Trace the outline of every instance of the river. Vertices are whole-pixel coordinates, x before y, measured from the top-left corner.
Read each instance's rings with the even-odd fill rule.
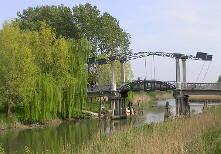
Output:
[[[166,101],[169,101],[171,107],[171,111],[175,116],[175,99],[168,99],[170,100],[158,101],[158,107],[144,108],[144,114],[136,117],[122,120],[116,120],[112,121],[108,119],[100,118],[102,119],[88,119],[78,120],[70,122],[65,122],[59,125],[53,126],[49,126],[42,128],[37,129],[21,130],[16,130],[0,131],[0,154],[2,147],[6,153],[24,153],[24,151],[30,151],[34,153],[44,153],[48,150],[53,153],[61,153],[65,151],[68,147],[66,146],[72,146],[68,149],[72,149],[74,152],[82,143],[86,143],[89,139],[90,140],[99,132],[104,133],[111,134],[113,130],[121,129],[127,125],[131,125],[131,124],[135,127],[139,127],[146,124],[153,122],[163,122],[164,118],[165,109],[164,109]],[[202,112],[202,104],[198,103],[190,103],[190,109],[192,113],[198,113]],[[219,105],[218,103],[208,104],[211,105]]]

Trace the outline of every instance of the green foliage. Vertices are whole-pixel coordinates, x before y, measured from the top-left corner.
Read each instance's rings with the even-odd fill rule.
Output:
[[[67,38],[86,38],[92,45],[94,51],[93,55],[108,54],[108,55],[113,54],[127,53],[129,51],[129,47],[130,41],[129,42],[130,35],[123,30],[119,25],[119,21],[115,18],[110,15],[109,13],[105,12],[101,14],[97,7],[87,3],[84,5],[74,6],[72,9],[63,5],[55,6],[38,6],[34,8],[30,7],[22,12],[17,13],[20,28],[23,30],[40,30],[42,21],[46,22],[46,24],[53,28],[58,38],[61,35]]]
[[[133,102],[134,98],[134,94],[131,90],[130,92],[129,90],[127,100],[129,102]]]
[[[153,99],[155,99],[157,94],[156,92],[150,91],[152,92],[147,92],[148,95]]]
[[[41,26],[42,20],[55,31],[54,37],[58,38],[62,36],[66,38],[73,38],[77,39],[84,38],[90,42],[92,49],[90,53],[90,57],[94,56],[98,58],[101,54],[103,58],[107,57],[111,55],[122,55],[131,52],[129,47],[130,41],[130,35],[121,28],[118,20],[106,12],[102,14],[98,8],[88,3],[84,5],[74,6],[72,9],[63,5],[55,6],[39,6],[34,8],[30,7],[22,12],[18,12],[18,16],[19,26],[22,30],[41,30]],[[101,84],[108,82],[109,85],[111,81],[110,79],[111,74],[109,65],[100,66],[96,65],[91,65],[89,71],[89,82],[93,82],[95,81]],[[129,62],[126,66],[126,78],[130,79],[133,77]],[[120,71],[120,66],[118,63],[116,67]],[[105,79],[100,82],[100,76]],[[51,68],[49,65],[46,69]],[[44,63],[41,64],[44,65]]]
[[[85,64],[87,60],[90,49],[89,43],[85,39],[73,40],[66,40],[63,38],[57,38],[54,32],[43,22],[40,27],[39,31],[21,31],[18,27],[16,21],[11,24],[5,23],[0,34],[0,90],[1,88],[0,103],[1,106],[8,104],[17,108],[24,108],[23,120],[33,121],[50,120],[59,117],[68,118],[78,116],[80,115],[82,110],[86,103],[87,91],[87,80],[88,76],[85,68]]]
[[[97,78],[98,76],[97,80],[100,85],[107,85],[111,83],[112,79],[111,64],[107,64],[105,65],[101,65],[97,67]],[[128,62],[124,64],[125,80],[125,82],[128,82],[132,80],[133,78],[133,72],[131,71],[131,67],[129,62]],[[116,61],[115,64],[115,76],[117,85],[120,85],[121,81],[121,68],[120,64],[121,65],[119,61]]]
[[[92,6],[91,4],[87,3],[85,5],[81,5],[73,7],[73,16],[76,22],[79,26],[81,31],[81,36],[87,38],[91,43],[94,50],[96,50],[95,55],[96,56],[102,54],[112,55],[113,54],[123,54],[128,52],[129,51],[129,47],[130,41],[129,42],[130,35],[123,30],[119,25],[119,21],[115,18],[110,15],[109,13],[105,12],[102,15],[100,12],[97,8],[96,6]]]
[[[52,27],[55,32],[57,37],[61,35],[65,37],[66,38],[73,38],[78,39],[79,37],[79,33],[78,35],[79,30],[77,25],[73,22],[73,18],[72,11],[70,8],[63,5],[58,5],[60,6],[44,6],[30,7],[22,12],[18,12],[17,15],[18,16],[17,20],[20,21],[19,26],[22,30],[24,30],[39,31],[41,27],[41,22],[43,21],[47,23],[50,27]]]
[[[88,111],[94,112],[98,113],[99,112],[99,108],[100,102],[98,100],[94,99],[92,99],[92,101],[87,103],[84,109]]]
[[[85,105],[84,110],[93,112],[98,113],[99,111],[100,100],[96,99],[97,98],[91,98],[93,99],[89,102],[87,102],[86,107]],[[110,110],[111,110],[110,106],[106,101],[104,105],[105,107],[105,109]]]
[[[4,147],[3,149],[2,144],[0,144],[0,154],[5,154]]]
[[[31,96],[30,92],[34,86],[34,80],[33,76],[37,71],[37,67],[34,63],[34,57],[28,43],[26,42],[30,42],[31,35],[28,33],[22,33],[17,26],[13,24],[11,25],[5,23],[2,30],[0,34],[0,89],[1,93],[0,98],[0,103],[10,106],[15,105],[23,105],[27,101],[28,101]]]

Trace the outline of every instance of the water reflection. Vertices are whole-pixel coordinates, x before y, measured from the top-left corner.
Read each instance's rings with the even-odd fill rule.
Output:
[[[25,147],[28,147],[32,152],[37,153],[45,153],[48,149],[52,153],[62,153],[66,151],[66,149],[71,149],[70,153],[75,153],[78,147],[82,144],[93,138],[93,136],[100,132],[100,133],[104,133],[111,134],[114,130],[118,130],[123,128],[128,125],[133,125],[131,126],[139,127],[148,123],[155,122],[163,122],[164,120],[165,107],[166,101],[169,101],[171,107],[171,111],[174,116],[176,111],[175,104],[175,100],[173,99],[163,101],[158,101],[158,107],[148,108],[144,108],[143,114],[136,117],[122,120],[116,120],[112,121],[109,119],[87,119],[70,122],[63,123],[57,126],[52,126],[40,129],[36,129],[19,131],[12,130],[8,131],[0,131],[0,143],[5,150],[6,153],[24,153]],[[191,111],[195,110],[195,113],[199,113],[203,111],[202,110],[203,104],[195,103],[191,103]],[[216,103],[211,105],[217,105]],[[68,147],[71,146],[71,148]]]

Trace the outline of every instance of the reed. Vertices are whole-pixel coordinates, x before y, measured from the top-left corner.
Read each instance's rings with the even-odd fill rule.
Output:
[[[78,151],[78,153],[83,153],[88,154],[93,153],[113,153],[117,154],[128,153],[141,153],[139,154],[148,153],[202,153],[209,149],[212,150],[217,150],[215,149],[211,149],[209,144],[205,145],[203,141],[202,137],[206,133],[211,130],[220,130],[221,126],[220,122],[221,114],[220,109],[211,109],[213,110],[200,115],[193,116],[190,118],[182,118],[176,121],[168,122],[157,124],[152,124],[144,126],[139,128],[135,128],[129,127],[119,131],[117,131],[110,136],[103,134],[99,134],[91,141],[81,147]],[[191,143],[195,141],[195,145]]]
[[[219,95],[192,95],[192,97],[191,95],[189,99],[194,100],[207,100],[205,99],[209,100],[213,100],[213,99],[217,100],[221,100],[221,96]]]
[[[173,98],[172,93],[170,92],[138,92],[140,93],[135,93],[134,96],[133,102],[136,103],[138,102],[139,99],[142,103],[146,103],[150,101],[160,100],[164,100]]]

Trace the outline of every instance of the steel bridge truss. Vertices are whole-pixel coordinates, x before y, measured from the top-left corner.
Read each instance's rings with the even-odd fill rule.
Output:
[[[126,54],[122,56],[122,55],[111,56],[107,58],[96,59],[96,57],[93,57],[89,58],[88,62],[86,63],[91,64],[96,63],[100,65],[107,64],[114,60],[119,60],[120,62],[124,62],[137,59],[140,58],[142,58],[150,56],[157,56],[173,58],[186,59],[197,60],[212,61],[212,55],[207,55],[207,53],[197,52],[198,53],[194,56],[195,55],[188,55],[179,53],[175,53],[157,52],[139,52],[137,53],[132,53]]]
[[[138,80],[134,81],[130,83],[126,84],[119,89],[121,92],[134,91],[153,91],[157,90],[162,91],[172,90],[176,89],[175,82],[166,82],[162,81],[148,80]]]

